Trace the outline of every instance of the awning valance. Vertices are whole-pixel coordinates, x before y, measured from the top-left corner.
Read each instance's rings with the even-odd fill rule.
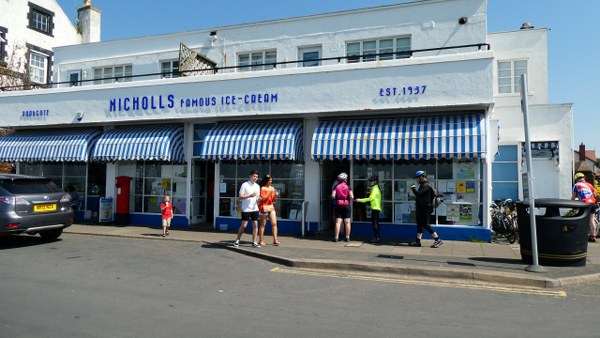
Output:
[[[4,136],[0,138],[0,161],[7,162],[25,162],[29,161],[52,162],[86,162],[90,154],[90,150],[101,133],[97,130],[83,129],[74,129],[72,130],[49,130],[27,131],[18,131]]]
[[[313,135],[311,153],[313,160],[333,159],[419,159],[442,158],[464,158],[481,157],[486,149],[485,134],[486,128],[484,115],[474,115],[414,117],[397,119],[349,120],[321,121]]]
[[[559,141],[537,141],[535,142],[530,142],[531,148],[533,150],[549,150],[552,157],[556,160],[556,164],[560,163],[559,162]],[[526,157],[526,153],[527,151],[525,142],[523,142],[521,147],[522,151],[522,163]],[[532,152],[532,156],[533,154],[536,152]]]
[[[182,126],[162,126],[160,127],[142,127],[115,129],[105,132],[98,140],[91,157],[93,161],[111,161],[134,160],[149,160],[179,162],[184,162],[184,131]]]
[[[200,157],[207,160],[240,159],[265,159],[298,160],[303,159],[303,144],[302,139],[303,131],[302,124],[298,122],[275,122],[273,123],[235,124],[228,124],[218,125],[210,130],[204,140]]]

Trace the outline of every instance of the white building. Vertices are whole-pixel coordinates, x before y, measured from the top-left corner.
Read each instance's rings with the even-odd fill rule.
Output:
[[[58,46],[71,45],[100,41],[100,11],[87,2],[78,12],[78,27],[72,23],[55,0],[4,0],[0,12],[0,68],[19,73],[29,72],[30,79],[35,84],[43,85],[49,83],[52,77],[54,48]],[[16,76],[12,72],[0,72],[1,76]],[[11,83],[7,80],[0,83],[4,86]]]
[[[551,141],[552,167],[541,159],[537,165],[555,181],[557,198],[571,187],[563,170],[572,160],[572,106],[547,104],[546,30],[525,30],[487,35],[487,2],[483,0],[432,0],[394,5],[125,40],[55,48],[55,88],[42,91],[0,93],[0,110],[5,125],[18,131],[0,140],[0,160],[18,162],[18,172],[49,175],[65,186],[73,183],[87,199],[83,218],[97,218],[99,196],[116,196],[116,216],[127,214],[123,222],[160,225],[159,204],[163,194],[170,194],[176,208],[175,226],[206,223],[221,231],[238,229],[239,218],[235,209],[237,191],[252,169],[271,174],[281,194],[277,204],[280,232],[326,231],[331,228],[330,186],[339,172],[347,172],[356,196],[365,196],[368,176],[378,175],[383,194],[382,237],[414,238],[414,200],[409,188],[417,170],[427,170],[430,180],[446,197],[446,203],[436,210],[437,232],[446,239],[490,239],[487,205],[496,197],[521,198],[521,149],[524,138],[516,80],[522,71],[528,73],[533,140],[537,148]],[[353,236],[370,236],[369,210],[362,204],[353,204]],[[187,58],[187,47],[203,56]]]

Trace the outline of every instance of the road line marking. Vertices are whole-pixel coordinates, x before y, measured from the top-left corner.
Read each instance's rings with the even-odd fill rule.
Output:
[[[382,282],[412,285],[420,285],[440,287],[450,287],[475,290],[481,290],[520,294],[525,294],[556,297],[567,297],[567,292],[560,290],[533,289],[513,287],[508,287],[493,285],[470,284],[464,283],[415,280],[387,277],[370,276],[362,275],[338,273],[320,271],[303,269],[291,269],[276,267],[270,270],[272,272],[311,276],[327,277],[345,279]]]

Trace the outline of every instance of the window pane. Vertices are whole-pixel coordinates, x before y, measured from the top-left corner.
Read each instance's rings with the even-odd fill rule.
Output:
[[[347,55],[348,59],[347,62],[350,63],[359,62],[359,59],[358,55],[360,55],[360,45],[359,41],[354,43],[348,43],[347,48]]]

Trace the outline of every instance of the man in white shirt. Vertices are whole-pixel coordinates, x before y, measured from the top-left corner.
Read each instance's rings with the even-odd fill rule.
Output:
[[[260,195],[260,187],[256,182],[259,176],[259,172],[253,169],[250,173],[250,177],[248,181],[244,182],[241,186],[238,197],[241,202],[242,213],[241,220],[241,224],[238,230],[237,237],[234,242],[234,246],[239,247],[240,239],[246,228],[249,218],[252,222],[252,246],[255,248],[260,248],[260,245],[256,242],[257,237],[259,214],[258,204],[261,200]]]

